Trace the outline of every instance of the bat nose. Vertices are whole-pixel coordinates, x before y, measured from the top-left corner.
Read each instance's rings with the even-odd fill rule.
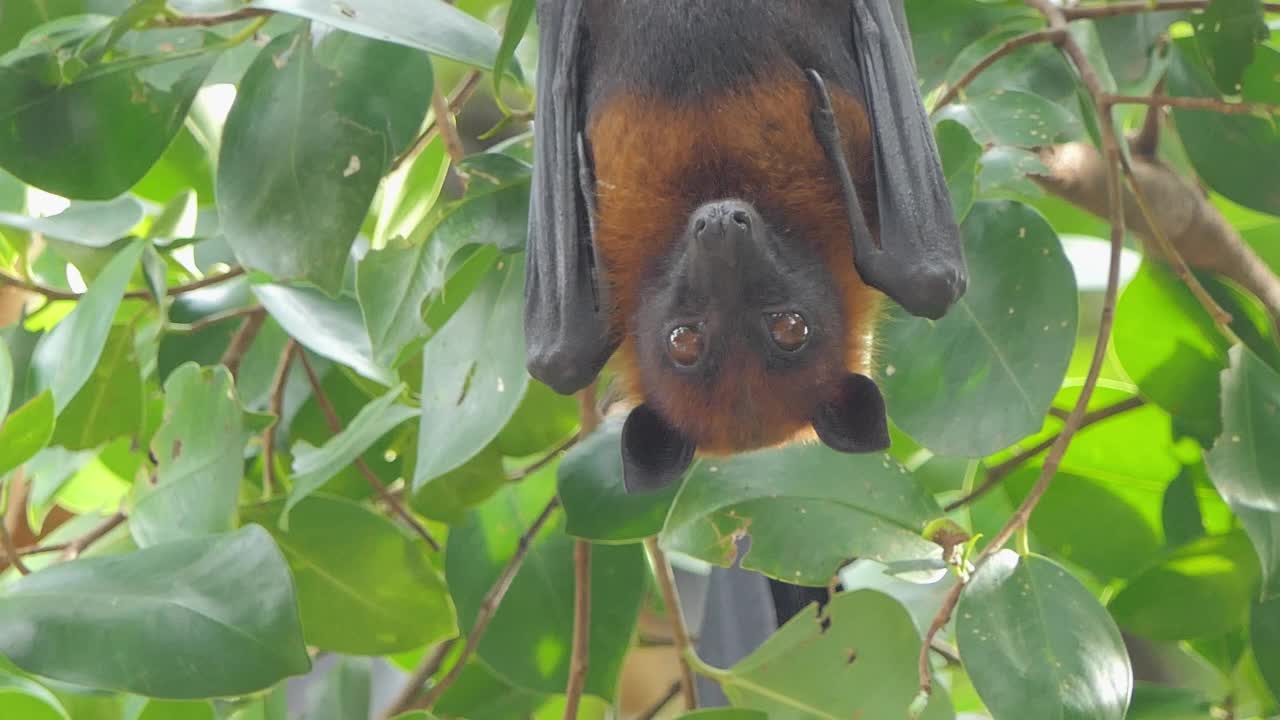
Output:
[[[691,218],[692,234],[696,241],[713,241],[719,239],[736,239],[748,237],[753,227],[758,227],[761,222],[759,215],[751,204],[740,200],[723,200],[704,204],[695,211]]]

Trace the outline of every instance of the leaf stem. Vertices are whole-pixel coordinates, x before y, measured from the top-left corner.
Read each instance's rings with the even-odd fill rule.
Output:
[[[299,348],[298,343],[291,338],[286,344],[273,378],[270,394],[269,412],[275,417],[272,423],[264,432],[263,441],[263,460],[262,497],[264,501],[270,498],[275,491],[274,471],[276,434],[282,419],[285,389],[287,385],[288,374],[294,358]]]
[[[694,710],[698,704],[696,688],[693,672],[686,656],[692,645],[681,606],[672,567],[665,554],[660,548],[656,537],[650,537],[643,542],[650,556],[671,624],[675,645],[678,652],[681,669],[681,688],[685,703],[685,710]]]

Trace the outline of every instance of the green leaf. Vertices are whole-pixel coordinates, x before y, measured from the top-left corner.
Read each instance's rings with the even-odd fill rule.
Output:
[[[466,718],[470,720],[505,720],[529,717],[543,701],[544,696],[515,687],[498,676],[483,663],[474,659],[466,664],[454,684],[449,687],[434,706],[434,710],[447,718]]]
[[[457,468],[434,479],[413,494],[410,503],[412,508],[425,517],[452,525],[463,523],[467,510],[485,501],[508,482],[502,456],[492,444]]]
[[[1196,493],[1196,482],[1191,470],[1187,469],[1178,475],[1167,487],[1162,500],[1162,525],[1168,545],[1178,545],[1190,542],[1205,535],[1204,521]]]
[[[970,0],[908,0],[905,4],[908,23],[912,36],[918,73],[923,81],[922,94],[927,94],[941,83],[946,72],[964,48],[976,41],[996,27],[1008,23],[1015,23],[1022,19],[1040,19],[1027,9],[1015,3],[987,3]]]
[[[926,525],[943,514],[934,501],[903,468],[885,455],[848,455],[814,444],[750,452],[725,459],[705,458],[696,464],[678,494],[660,538],[662,546],[727,568],[736,559],[738,535],[750,534],[751,546],[740,566],[794,583],[825,586],[832,574],[852,556],[884,561],[940,559],[942,549],[920,535]]]
[[[935,129],[938,147],[957,223],[962,222],[972,207],[978,190],[978,162],[983,150],[965,126],[952,120],[943,120]]]
[[[956,611],[956,636],[971,681],[996,720],[1011,720],[1034,717],[1052,717],[1067,720],[1123,720],[1133,688],[1133,673],[1120,632],[1097,599],[1061,566],[1039,556],[1022,557],[1005,549],[990,557],[976,572],[964,591]]]
[[[1238,531],[1229,534],[1201,538],[1170,551],[1157,563],[1125,585],[1111,600],[1109,609],[1120,625],[1129,632],[1154,640],[1167,641],[1212,637],[1224,634],[1245,622],[1251,602],[1256,596],[1258,565],[1246,534]]]
[[[0,27],[0,53],[6,52],[17,46],[22,38],[33,29],[44,23],[64,16],[84,13],[86,8],[86,0],[6,0],[4,7],[3,23]]]
[[[1044,194],[1040,187],[1026,176],[1037,174],[1047,174],[1049,170],[1035,153],[1024,149],[1005,146],[996,146],[985,151],[980,158],[978,182],[981,193],[989,195],[1000,192],[1010,192],[1037,199]]]
[[[8,412],[13,395],[14,381],[14,366],[12,356],[8,348],[8,342],[0,335],[0,421]]]
[[[243,470],[244,447],[248,436],[243,410],[236,396],[230,372],[223,365],[205,369],[190,362],[175,370],[165,382],[165,420],[150,444],[157,461],[157,484],[138,499],[130,516],[130,529],[135,540],[144,547],[176,539],[213,534],[233,529],[236,525],[238,496]]]
[[[1213,705],[1205,696],[1203,691],[1139,683],[1135,688],[1129,713],[1125,720],[1202,720],[1207,717],[1212,717]]]
[[[972,458],[989,455],[1038,430],[1063,379],[1076,336],[1077,298],[1074,274],[1055,233],[1038,212],[1017,202],[977,202],[962,226],[970,275],[969,289],[946,316],[937,321],[911,317],[898,310],[884,328],[886,352],[881,382],[891,417],[903,431],[935,453]]]
[[[508,10],[501,44],[496,56],[494,66],[498,71],[492,72],[494,98],[501,98],[502,83],[507,73],[506,69],[513,62],[516,49],[523,39],[536,10],[536,0],[512,0]]]
[[[111,330],[99,361],[87,383],[79,390],[63,410],[51,443],[72,450],[83,450],[95,448],[117,437],[139,432],[142,428],[144,414],[143,401],[144,392],[141,373],[134,355],[134,336],[128,326],[115,326]]]
[[[396,154],[411,142],[424,117],[432,91],[430,59],[421,52],[340,32],[328,33],[314,45],[306,30],[280,36],[265,47],[243,78],[224,129],[217,175],[218,207],[224,233],[241,264],[284,281],[307,280],[334,296],[340,287],[348,255],[383,176]]]
[[[406,348],[429,333],[423,318],[423,303],[443,295],[448,281],[459,269],[452,261],[463,248],[477,244],[494,245],[503,250],[514,250],[523,246],[527,229],[530,171],[528,165],[502,155],[482,154],[466,159],[458,172],[474,174],[466,196],[461,200],[439,209],[439,216],[425,241],[410,245],[398,243],[379,251],[368,253],[358,266],[357,290],[364,319],[378,362],[388,365],[403,357]],[[391,220],[392,228],[408,228],[408,220],[425,214],[425,209],[410,208],[402,221]]]
[[[1256,603],[1252,609],[1249,628],[1253,652],[1260,673],[1273,695],[1280,696],[1280,598],[1273,598],[1267,601]]]
[[[356,502],[315,494],[293,508],[287,532],[274,523],[284,505],[282,500],[244,509],[246,518],[268,527],[286,557],[297,586],[298,600],[307,643],[328,651],[362,655],[378,655],[410,650],[451,637],[457,630],[453,607],[439,571],[434,567],[425,544],[402,531],[391,520]]]
[[[339,657],[331,668],[313,685],[309,687],[301,716],[311,720],[349,720],[369,718],[372,693],[369,658]]]
[[[1037,542],[1036,547],[1051,550],[1054,555],[1104,578],[1127,578],[1138,574],[1163,547],[1158,514],[1160,495],[1091,477],[1059,472],[1031,518],[1030,528]],[[1022,502],[1041,473],[1041,467],[1033,466],[1020,470],[1005,481],[1014,502]]]
[[[735,666],[714,676],[734,706],[762,711],[772,720],[800,720],[850,718],[905,718],[919,688],[917,661],[922,640],[907,611],[897,601],[877,591],[864,590],[835,595],[826,607],[826,621],[818,623],[810,612],[797,615]],[[935,684],[934,694],[921,718],[925,720],[942,720],[955,717],[946,692]]]
[[[424,349],[421,413],[417,464],[412,481],[415,491],[442,474],[459,467],[490,443],[518,408],[528,385],[521,311],[524,288],[523,255],[505,257]]]
[[[68,198],[104,200],[119,196],[139,181],[159,158],[182,125],[188,110],[217,55],[203,51],[205,34],[191,31],[156,31],[124,38],[112,51],[109,61],[95,58],[103,52],[95,39],[88,48],[76,48],[109,18],[83,15],[79,26],[69,33],[48,35],[0,57],[0,108],[8,109],[0,114],[0,166],[32,185]],[[153,50],[156,45],[168,47],[167,52]]]
[[[398,403],[406,389],[402,383],[364,407],[348,426],[318,449],[302,442],[294,448],[293,473],[293,488],[284,509],[285,516],[302,500],[321,487],[338,472],[352,463],[379,439],[404,422],[419,415],[419,410]]]
[[[939,120],[954,120],[968,128],[976,140],[984,145],[995,144],[1023,147],[1035,147],[1083,138],[1083,130],[1078,119],[1063,107],[1039,95],[1020,90],[1006,90],[983,95],[969,96],[965,102],[952,103],[939,111],[935,117]]]
[[[736,708],[716,708],[695,711],[683,714],[676,720],[769,720],[769,715],[760,711]]]
[[[1262,0],[1211,0],[1203,12],[1192,15],[1192,23],[1195,28],[1195,38],[1198,43],[1203,57],[1218,87],[1226,94],[1238,94],[1243,73],[1253,60],[1256,46],[1270,38]]]
[[[563,532],[561,516],[557,515],[536,537],[520,572],[516,575],[479,646],[477,656],[507,680],[520,687],[547,693],[562,693],[569,673],[573,619],[574,541]],[[483,598],[516,550],[519,539],[555,492],[549,478],[530,478],[506,488],[470,514],[467,521],[451,531],[445,560],[448,585],[458,609],[459,623],[464,635],[472,629]],[[629,646],[644,588],[646,564],[640,545],[614,546],[592,546],[589,668],[585,692],[607,699],[614,698],[624,656]]]
[[[576,537],[603,542],[635,542],[656,534],[660,531],[680,487],[677,483],[655,493],[628,494],[623,484],[620,446],[623,418],[611,416],[602,426],[567,453],[561,461],[558,473],[558,493],[564,505],[566,516],[565,532]]]
[[[214,706],[209,702],[158,700],[147,700],[139,707],[136,716],[125,716],[135,720],[216,720]]]
[[[144,209],[135,198],[123,196],[113,200],[102,202],[74,202],[58,214],[41,218],[11,213],[0,212],[0,225],[42,234],[46,237],[93,248],[106,248],[124,237],[144,219]]]
[[[341,3],[333,3],[326,0],[253,0],[249,6],[287,13],[321,21],[328,25],[371,38],[423,50],[484,69],[492,69],[499,44],[497,33],[489,26],[440,0],[424,0],[408,3],[373,0],[345,0]]]
[[[496,447],[503,455],[513,457],[526,457],[552,449],[571,438],[579,426],[579,406],[576,398],[559,394],[543,383],[531,380],[524,398],[514,415],[495,440]]]
[[[1167,410],[1174,417],[1179,429],[1192,435],[1207,447],[1220,432],[1219,393],[1218,373],[1226,366],[1226,344],[1210,317],[1171,271],[1153,262],[1144,262],[1138,273],[1124,290],[1117,306],[1114,332],[1116,353],[1127,374],[1138,384],[1143,396]]]
[[[1280,465],[1280,376],[1244,347],[1236,346],[1229,351],[1230,366],[1221,373],[1222,396],[1222,433],[1205,459],[1213,483],[1239,519],[1250,537],[1260,560],[1264,583],[1262,593],[1265,598],[1280,596],[1280,476],[1276,473]]]
[[[45,390],[28,402],[16,409],[0,422],[0,477],[32,458],[48,444],[54,430],[55,419],[53,398],[49,391]]]
[[[1213,189],[1235,202],[1258,211],[1280,216],[1280,127],[1270,120],[1246,115],[1225,115],[1194,110],[1173,109],[1173,117],[1187,155],[1201,179]],[[1219,93],[1192,37],[1174,40],[1175,53],[1168,77],[1168,92],[1172,96],[1219,98]],[[1259,82],[1274,85],[1274,78],[1280,71],[1280,50],[1267,46],[1260,46],[1256,49]]]
[[[442,138],[437,137],[418,153],[407,166],[403,166],[384,180],[381,207],[372,237],[372,246],[383,247],[396,238],[407,239],[426,218],[435,206],[447,176],[450,160]]]
[[[40,684],[25,678],[0,672],[0,716],[25,720],[72,720],[63,706],[52,692]]]
[[[76,305],[74,310],[40,341],[33,355],[31,371],[32,387],[36,390],[50,389],[53,394],[57,415],[61,413],[91,377],[108,340],[114,315],[122,300],[130,278],[138,264],[145,244],[135,240],[116,253]]]
[[[283,327],[288,334],[311,351],[349,368],[366,378],[387,386],[392,385],[394,376],[390,371],[376,362],[361,320],[359,307],[351,298],[344,296],[334,299],[315,289],[271,284],[253,286],[253,293],[272,317]]]
[[[75,684],[170,699],[194,699],[245,694],[262,690],[289,676],[305,673],[310,666],[297,616],[293,584],[280,552],[262,527],[250,526],[231,534],[168,543],[124,555],[81,559],[47,568],[0,588],[0,652],[26,671]]]

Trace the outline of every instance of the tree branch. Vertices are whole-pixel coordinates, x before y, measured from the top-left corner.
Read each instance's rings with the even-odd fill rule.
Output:
[[[63,552],[61,560],[73,560],[112,531],[125,522],[126,516],[123,512],[118,511],[85,534],[68,544]]]
[[[276,418],[265,431],[263,439],[263,479],[262,496],[265,501],[272,496],[275,486],[274,478],[275,444],[276,434],[282,418],[285,389],[287,385],[288,374],[294,358],[299,348],[298,343],[291,338],[286,344],[273,378],[270,394],[269,411]]]
[[[23,279],[0,270],[0,286],[9,286],[42,296],[50,300],[79,300],[84,294],[47,287]],[[240,267],[235,267],[223,273],[208,276],[202,279],[168,289],[165,295],[172,296],[184,294],[226,281],[243,275],[246,271]],[[145,290],[129,291],[123,295],[125,299],[148,299],[152,297],[150,291]]]
[[[656,538],[651,537],[645,540],[645,546],[650,556],[671,624],[674,642],[678,653],[681,672],[680,685],[687,710],[694,710],[698,704],[694,675],[686,656],[693,649],[676,586],[673,570],[665,554],[660,548]]]
[[[358,470],[378,496],[394,514],[401,518],[407,525],[437,553],[442,548],[424,525],[418,521],[386,487],[363,459],[358,457],[354,463]],[[322,412],[331,431],[336,435],[342,432],[342,423],[334,407],[324,391],[320,381],[304,350],[298,354],[314,396]]]
[[[1119,2],[1107,5],[1090,5],[1062,9],[1062,15],[1067,21],[1074,20],[1109,17],[1150,12],[1188,10],[1202,10],[1209,4],[1209,0],[1168,0],[1153,2],[1144,0],[1135,2]],[[1280,3],[1264,3],[1264,8],[1270,12],[1280,11]]]
[[[1209,111],[1224,114],[1238,114],[1271,115],[1280,114],[1280,105],[1249,102],[1228,102],[1217,98],[1179,97],[1157,94],[1148,96],[1110,95],[1106,96],[1112,104],[1134,104],[1155,107],[1174,107],[1183,109]]]
[[[573,639],[569,677],[566,690],[566,707],[563,720],[576,720],[589,669],[589,642],[591,603],[591,543],[585,540],[576,540],[574,547],[575,575],[575,595]],[[596,430],[601,420],[596,403],[596,385],[594,382],[578,394],[581,422],[581,436],[586,437]]]
[[[221,358],[219,363],[226,367],[233,378],[238,377],[239,368],[244,356],[250,348],[257,337],[265,321],[267,314],[265,309],[258,308],[245,316],[241,324]]]
[[[456,643],[457,638],[451,638],[439,644],[433,651],[426,653],[397,696],[384,712],[379,716],[381,720],[387,720],[392,717],[411,710],[417,697],[426,684],[439,670],[449,652]]]
[[[456,680],[475,651],[520,567],[532,546],[535,537],[560,505],[559,497],[553,497],[519,540],[516,550],[497,580],[483,598],[471,630],[467,635],[463,648],[456,662],[442,680],[430,689],[420,701],[413,704],[413,708],[431,708]]]
[[[393,160],[388,173],[395,172],[405,163],[417,156],[434,138],[439,131],[438,117],[424,129],[407,149]],[[469,72],[450,95],[448,105],[452,112],[458,112],[469,100],[479,86],[483,76],[481,72],[473,70]]]
[[[0,521],[0,549],[4,551],[4,556],[3,560],[10,564],[22,575],[28,575],[31,571],[22,559],[22,555],[15,546],[11,532],[9,527],[9,523]],[[15,499],[10,496],[9,501],[11,502]]]

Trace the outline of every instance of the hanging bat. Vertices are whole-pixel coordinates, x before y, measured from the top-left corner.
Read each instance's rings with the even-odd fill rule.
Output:
[[[633,405],[622,431],[623,475],[628,492],[655,490],[681,478],[696,453],[723,454],[815,438],[844,453],[884,450],[889,444],[884,399],[870,376],[875,325],[884,295],[915,315],[938,319],[964,293],[968,272],[933,136],[920,98],[901,0],[538,0],[540,43],[534,169],[526,275],[525,327],[530,374],[565,395],[587,386],[615,354],[624,391]]]

